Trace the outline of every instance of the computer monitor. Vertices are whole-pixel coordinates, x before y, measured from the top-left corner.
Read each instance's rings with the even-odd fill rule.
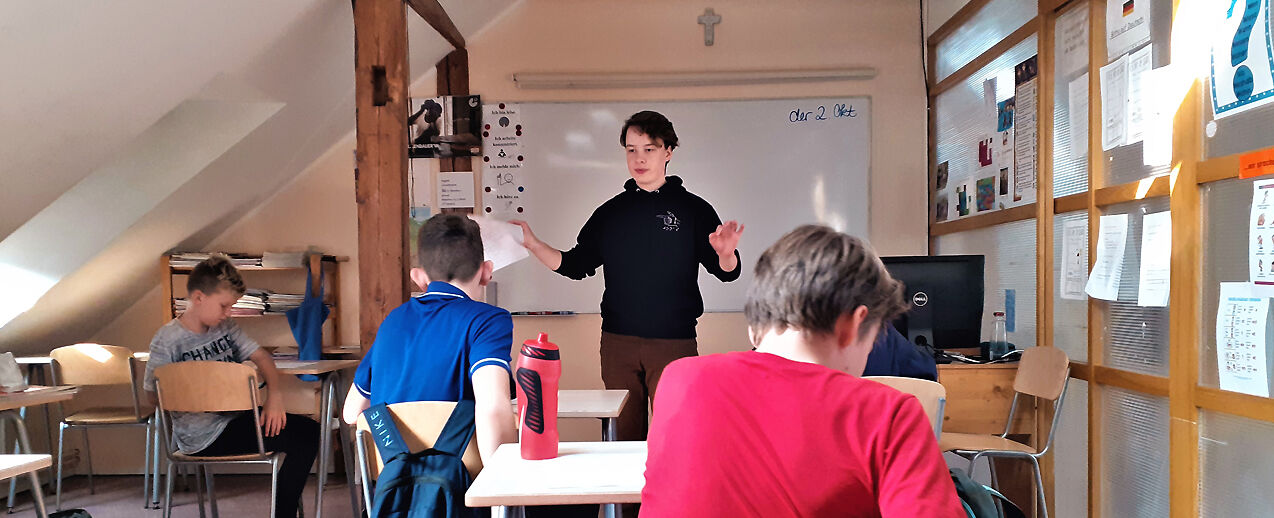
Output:
[[[915,344],[940,349],[965,348],[978,347],[981,341],[981,329],[984,301],[984,255],[950,255],[946,256],[912,256],[882,257],[883,261],[891,276],[903,283],[905,296],[909,304],[909,311],[894,321],[895,328]]]

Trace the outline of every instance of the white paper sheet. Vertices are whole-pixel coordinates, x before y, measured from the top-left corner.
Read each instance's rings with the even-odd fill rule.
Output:
[[[440,172],[438,176],[438,195],[440,208],[469,208],[475,206],[473,172]]]
[[[1249,238],[1249,280],[1257,284],[1274,285],[1274,235],[1274,179],[1266,179],[1253,182],[1253,195],[1251,207]]]
[[[1151,39],[1150,16],[1151,0],[1111,0],[1107,2],[1106,29],[1108,59],[1125,53]]]
[[[1128,214],[1123,214],[1101,216],[1099,223],[1099,232],[1095,262],[1086,287],[1085,291],[1090,297],[1112,301],[1118,300],[1119,289],[1121,280],[1128,225]]]
[[[1213,110],[1217,118],[1224,117],[1266,104],[1274,99],[1274,58],[1270,56],[1271,38],[1268,28],[1269,0],[1262,0],[1249,7],[1247,0],[1238,0],[1234,2],[1210,2],[1209,8],[1220,11],[1219,26],[1212,34],[1210,69]],[[1243,27],[1247,29],[1247,38],[1240,38]]]
[[[1170,282],[1171,248],[1171,215],[1168,210],[1146,215],[1142,218],[1142,241],[1138,298],[1138,305],[1148,307],[1166,307],[1168,303]]]
[[[1128,56],[1121,56],[1119,59],[1100,69],[1102,112],[1102,133],[1103,150],[1108,150],[1124,145],[1127,135]]]
[[[1172,129],[1174,113],[1182,98],[1176,87],[1178,81],[1175,76],[1176,72],[1171,65],[1148,71],[1141,76],[1142,90],[1142,107],[1144,119],[1143,128],[1143,164],[1149,166],[1163,166],[1170,165],[1172,156]]]
[[[1088,279],[1088,237],[1086,220],[1069,220],[1064,223],[1062,236],[1063,242],[1062,274],[1059,280],[1062,284],[1060,292],[1063,299],[1076,300],[1085,300],[1085,285]]]
[[[524,235],[521,227],[517,225],[485,216],[470,217],[479,224],[481,231],[485,260],[492,261],[495,271],[530,256],[528,252],[523,245]]]
[[[1127,130],[1126,145],[1142,141],[1145,129],[1145,119],[1142,77],[1151,70],[1152,58],[1152,45],[1149,44],[1128,56],[1128,65]]]
[[[1089,78],[1089,74],[1085,73],[1068,84],[1068,118],[1070,126],[1071,144],[1070,149],[1074,157],[1087,156],[1088,144]]]
[[[1059,46],[1057,58],[1057,73],[1063,76],[1067,76],[1086,68],[1089,57],[1089,13],[1087,8],[1074,8],[1057,18],[1055,30],[1059,41]]]
[[[1268,365],[1266,359],[1266,334],[1269,305],[1269,293],[1266,289],[1247,283],[1221,283],[1216,328],[1216,349],[1220,389],[1265,397],[1269,397]]]

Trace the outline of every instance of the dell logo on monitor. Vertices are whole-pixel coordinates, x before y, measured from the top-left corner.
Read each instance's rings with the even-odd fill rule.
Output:
[[[913,295],[912,301],[914,305],[918,307],[922,307],[926,305],[929,300],[928,295],[924,292],[918,292]]]

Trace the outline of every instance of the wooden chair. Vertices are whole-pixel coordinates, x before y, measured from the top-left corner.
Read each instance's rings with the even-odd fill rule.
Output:
[[[213,481],[208,466],[218,464],[270,464],[272,477],[270,516],[274,516],[279,469],[284,455],[266,451],[263,442],[259,409],[258,379],[256,370],[249,366],[236,363],[209,361],[188,361],[164,365],[155,369],[161,429],[164,436],[171,436],[171,412],[217,412],[250,411],[253,416],[257,433],[257,451],[253,453],[224,456],[193,456],[178,451],[171,443],[166,450],[168,478],[164,504],[164,518],[170,518],[173,486],[173,466],[195,465],[195,483],[201,518],[203,514],[203,486],[206,482],[210,498],[212,516],[218,516]],[[205,482],[200,482],[201,475]]]
[[[944,386],[937,382],[915,378],[888,376],[867,376],[862,379],[874,381],[891,387],[901,392],[913,395],[918,399],[930,421],[937,439],[941,439],[941,433],[946,401],[946,390]]]
[[[31,492],[35,506],[36,515],[42,518],[47,516],[43,499],[43,495],[38,477],[38,471],[51,466],[51,456],[47,454],[0,454],[0,480],[10,479],[25,474],[29,476],[32,487]],[[12,496],[8,505],[12,506]]]
[[[409,451],[414,452],[422,451],[432,446],[451,414],[456,404],[451,402],[423,401],[391,404],[388,407]],[[356,449],[359,472],[363,478],[362,491],[364,508],[369,510],[372,502],[372,481],[376,480],[384,464],[375,445],[365,417],[360,415],[356,424]],[[474,434],[462,457],[462,461],[471,475],[476,478],[483,466],[477,446],[477,434]]]
[[[54,385],[101,386],[127,386],[131,394],[131,406],[92,407],[78,410],[68,415],[64,406],[58,403],[63,418],[59,424],[55,500],[55,508],[60,510],[63,473],[64,436],[67,429],[78,428],[82,431],[88,470],[90,494],[94,494],[92,458],[88,429],[93,428],[126,427],[145,427],[146,435],[143,487],[143,508],[150,508],[157,500],[158,479],[152,481],[151,476],[157,476],[159,440],[153,409],[142,404],[141,391],[136,375],[137,364],[132,351],[123,347],[90,343],[83,343],[56,348],[51,353]]]
[[[1004,433],[997,435],[966,434],[950,432],[942,436],[939,442],[942,451],[950,451],[970,460],[968,470],[971,477],[976,460],[983,458],[1005,457],[1028,459],[1034,470],[1034,478],[1043,518],[1048,517],[1039,459],[1046,454],[1054,441],[1069,380],[1069,360],[1066,354],[1056,347],[1032,347],[1023,351],[1014,382],[1015,395],[1010,408]],[[1007,438],[1011,428],[1019,402],[1023,395],[1055,402],[1053,419],[1042,449],[1037,450],[1030,446]],[[996,485],[994,469],[992,464],[992,484]]]

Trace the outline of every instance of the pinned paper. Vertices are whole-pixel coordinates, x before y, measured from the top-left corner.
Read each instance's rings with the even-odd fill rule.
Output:
[[[470,208],[475,206],[473,172],[440,172],[438,176],[438,195],[440,208]]]
[[[1151,38],[1150,18],[1151,0],[1111,0],[1107,2],[1106,28],[1108,59],[1123,54],[1150,40]]]
[[[1088,295],[1094,298],[1112,301],[1118,300],[1119,289],[1121,280],[1128,225],[1128,214],[1123,214],[1101,216],[1099,223],[1099,232],[1095,262],[1085,290]]]
[[[1124,145],[1127,137],[1128,56],[1121,56],[1119,59],[1100,69],[1100,87],[1102,106],[1102,136],[1103,150],[1108,150]]]
[[[518,104],[499,102],[483,104],[483,172],[482,213],[499,219],[524,218],[528,193],[522,168],[525,158],[522,138],[524,130]]]
[[[1249,280],[1257,284],[1274,285],[1274,225],[1274,178],[1254,182],[1251,208],[1249,238]]]
[[[1088,279],[1088,243],[1087,222],[1083,220],[1069,220],[1064,223],[1062,240],[1063,244],[1062,273],[1060,280],[1062,284],[1060,292],[1063,299],[1076,300],[1085,300],[1085,285]]]
[[[1271,53],[1272,39],[1269,30],[1269,0],[1236,0],[1229,2],[1212,2],[1208,4],[1211,9],[1221,10],[1224,17],[1213,34],[1210,69],[1211,75],[1210,88],[1214,113],[1217,118],[1224,117],[1266,104],[1274,99],[1274,57]]]
[[[1171,164],[1172,154],[1172,135],[1173,117],[1183,95],[1178,86],[1181,82],[1177,79],[1179,73],[1172,64],[1164,67],[1147,71],[1141,77],[1142,90],[1143,130],[1143,164],[1147,166],[1165,166]]]
[[[1037,151],[1038,146],[1037,131],[1037,109],[1038,61],[1037,56],[1033,56],[1015,66],[1015,89],[1016,109],[1014,114],[1013,202],[1034,202],[1037,187],[1036,178]]]
[[[1059,41],[1059,46],[1057,58],[1057,73],[1064,76],[1087,68],[1089,56],[1089,12],[1087,8],[1080,7],[1071,10],[1057,18],[1055,30]]]
[[[1088,143],[1089,75],[1085,73],[1068,84],[1068,118],[1070,126],[1071,146],[1071,152],[1074,157],[1087,156]]]
[[[523,245],[524,236],[522,228],[518,225],[483,216],[470,217],[479,224],[483,246],[485,260],[492,261],[495,271],[528,257],[529,253]]]
[[[1170,285],[1171,247],[1171,214],[1167,211],[1143,216],[1142,240],[1138,300],[1138,306],[1166,307],[1168,304]]]
[[[1216,349],[1220,389],[1265,397],[1269,397],[1269,384],[1266,348],[1266,334],[1269,306],[1269,289],[1246,283],[1220,283],[1220,295],[1216,323]]]
[[[1146,118],[1144,109],[1143,88],[1142,77],[1151,70],[1152,58],[1152,45],[1148,44],[1128,57],[1128,65],[1127,126],[1127,136],[1124,144],[1133,144],[1142,140],[1145,129]]]

